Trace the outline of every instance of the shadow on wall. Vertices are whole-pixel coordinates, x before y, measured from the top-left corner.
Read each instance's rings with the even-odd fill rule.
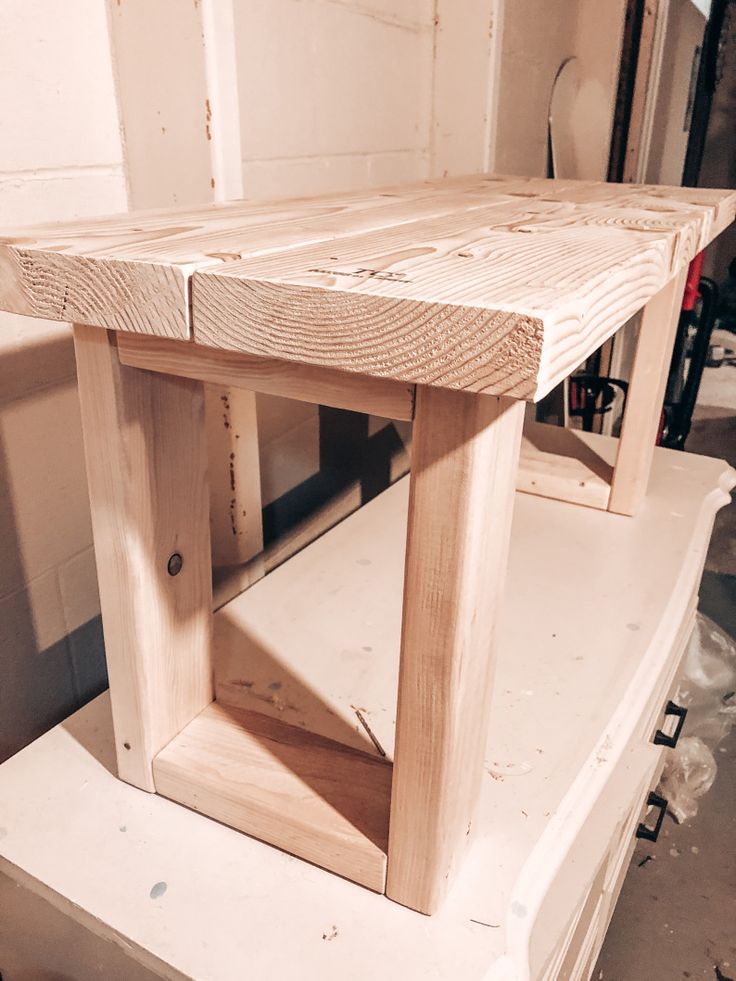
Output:
[[[0,763],[107,687],[103,642],[93,574],[89,518],[76,393],[73,345],[69,328],[3,316],[0,346]]]

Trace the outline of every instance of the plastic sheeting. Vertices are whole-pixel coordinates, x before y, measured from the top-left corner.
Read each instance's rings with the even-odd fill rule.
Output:
[[[669,809],[679,823],[690,820],[697,814],[699,799],[712,787],[717,771],[714,750],[736,724],[736,642],[708,617],[698,613],[695,627],[687,649],[684,674],[680,684],[676,701],[688,710],[684,735],[673,750],[668,752],[659,787],[660,794],[668,800]]]

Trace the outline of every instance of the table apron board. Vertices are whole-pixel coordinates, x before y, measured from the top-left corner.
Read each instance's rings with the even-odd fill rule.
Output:
[[[414,418],[415,385],[388,379],[377,378],[274,358],[268,358],[210,347],[188,341],[180,341],[139,334],[121,332],[115,335],[120,362],[128,366],[223,385],[246,388],[261,393],[366,413],[384,418],[407,421]]]
[[[115,337],[120,363],[130,367],[212,383],[360,412],[395,420],[413,421],[417,386],[388,379],[381,379],[213,348],[193,343],[119,332]],[[608,503],[612,473],[611,467],[577,439],[574,432],[534,423],[526,425],[521,448],[516,486],[519,491],[605,510]],[[492,397],[467,393],[467,399]]]
[[[516,486],[518,491],[594,508],[629,514],[634,513],[645,491],[657,423],[656,410],[657,391],[663,388],[671,336],[676,323],[684,273],[650,301],[651,312],[641,326],[651,352],[659,355],[660,371],[642,371],[639,384],[632,383],[633,394],[639,401],[628,415],[637,416],[629,422],[631,448],[622,452],[614,468],[599,458],[569,430],[541,424],[526,423],[520,453]],[[388,419],[410,421],[415,417],[416,384],[207,346],[195,342],[120,331],[114,335],[120,362],[127,366],[160,373],[364,413]],[[476,393],[465,393],[467,399],[491,397]]]

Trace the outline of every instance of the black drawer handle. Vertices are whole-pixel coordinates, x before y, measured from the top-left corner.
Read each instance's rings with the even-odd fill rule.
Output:
[[[647,827],[645,823],[641,822],[638,827],[636,833],[636,838],[656,842],[658,838],[664,818],[668,804],[668,801],[653,791],[648,794],[647,803],[648,806],[659,808],[659,813],[654,828]]]
[[[680,737],[687,713],[687,708],[679,706],[670,699],[666,706],[664,716],[675,716],[678,720],[674,733],[670,736],[660,729],[655,733],[653,740],[654,744],[661,745],[671,748],[675,748]]]

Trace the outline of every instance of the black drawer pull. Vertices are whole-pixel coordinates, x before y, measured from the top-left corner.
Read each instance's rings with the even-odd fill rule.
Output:
[[[647,827],[645,823],[641,822],[638,827],[636,833],[636,838],[656,842],[658,838],[664,818],[668,804],[668,801],[653,791],[648,794],[647,803],[648,806],[659,808],[659,813],[654,828]]]
[[[670,736],[660,729],[655,733],[653,740],[654,744],[661,745],[671,748],[675,748],[680,737],[687,713],[687,709],[678,705],[669,699],[664,712],[665,717],[670,716],[675,716],[678,720],[674,733]]]

